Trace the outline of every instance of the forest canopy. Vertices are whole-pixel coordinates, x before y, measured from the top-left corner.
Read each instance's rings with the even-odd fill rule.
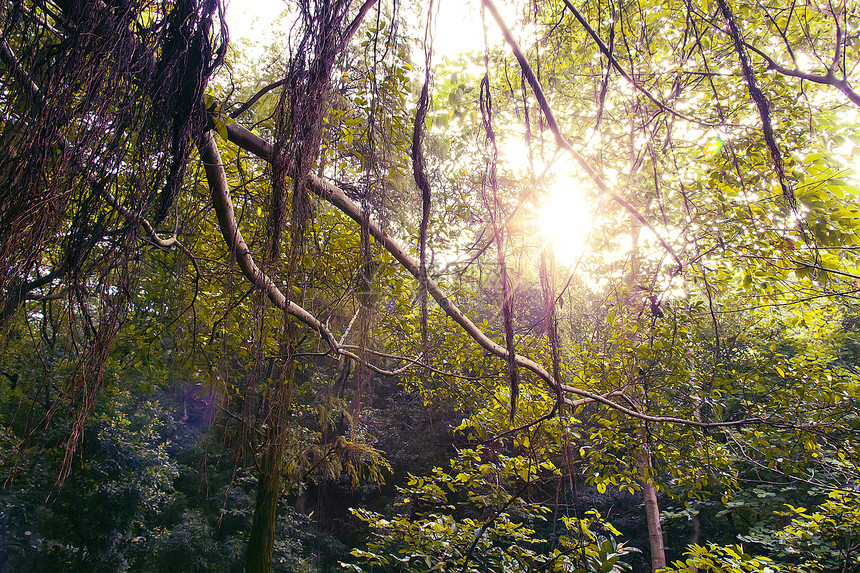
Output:
[[[397,0],[290,0],[264,43],[233,40],[222,0],[9,0],[0,5],[0,343],[0,570],[63,571],[565,571],[860,571],[858,354],[860,267],[858,7],[847,1],[647,0],[479,0],[463,8]],[[484,39],[465,52],[437,51],[459,9]]]

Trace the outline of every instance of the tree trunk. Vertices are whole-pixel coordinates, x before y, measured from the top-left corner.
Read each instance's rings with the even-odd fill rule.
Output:
[[[285,455],[284,446],[284,432],[280,431],[280,436],[271,436],[271,440],[264,453],[261,474],[259,478],[256,499],[256,506],[248,545],[246,561],[246,573],[269,573],[271,569],[276,528],[277,507],[281,484],[281,472]]]
[[[270,410],[267,421],[268,427],[266,431],[256,497],[256,504],[246,556],[246,573],[271,573],[277,518],[277,509],[281,486],[283,466],[286,453],[286,439],[289,422],[295,367],[289,342],[293,336],[287,323],[284,334],[286,344],[281,348],[288,348],[286,361],[276,379],[271,381],[268,399]]]
[[[656,488],[650,476],[652,472],[650,454],[647,449],[647,443],[644,439],[644,429],[642,429],[643,443],[637,454],[637,461],[643,493],[651,554],[652,572],[656,573],[666,567],[665,548]]]
[[[698,545],[701,539],[701,524],[698,511],[698,503],[692,503],[691,509],[697,512],[691,517],[693,531],[692,532],[689,545]],[[698,568],[695,566],[690,566],[690,573],[698,573]]]
[[[642,486],[651,555],[652,572],[656,573],[666,567],[665,548],[656,488],[653,483],[651,458],[648,441],[648,430],[643,424],[638,431],[641,444],[636,454],[636,462]],[[630,292],[628,302],[633,301],[632,293],[637,283],[640,272],[640,265],[639,242],[642,226],[640,221],[631,215],[631,268],[627,286]],[[633,386],[637,395],[634,400],[642,405],[647,403],[647,385],[644,379],[639,378]],[[638,329],[631,342],[635,342],[639,337]],[[634,149],[631,144],[631,154]],[[634,373],[639,368],[633,368]]]

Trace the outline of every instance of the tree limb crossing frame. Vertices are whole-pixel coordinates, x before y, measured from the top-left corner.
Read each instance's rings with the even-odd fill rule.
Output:
[[[245,260],[240,267],[251,282],[264,290],[276,305],[289,305],[288,312],[318,331],[328,341],[334,339],[318,319],[294,303],[286,300],[271,280],[254,264],[247,246],[241,238],[232,212],[226,180],[214,137],[208,132],[204,160],[215,206],[224,237],[231,249]],[[514,358],[516,364],[534,373],[557,394],[566,393],[579,396],[577,401],[563,396],[563,404],[574,407],[592,402],[596,402],[629,416],[653,423],[672,423],[700,427],[726,427],[769,423],[761,418],[709,423],[673,417],[652,416],[614,402],[606,396],[562,383],[554,378],[544,367],[529,358],[516,354]],[[461,311],[429,276],[426,280],[426,289],[447,316],[456,323],[485,350],[502,359],[508,359],[506,348],[491,339]],[[308,175],[308,189],[359,224],[363,221],[362,211],[340,188],[313,174]],[[266,161],[271,161],[274,146],[249,130],[233,123],[226,126],[228,141]],[[399,244],[379,227],[375,221],[368,220],[370,235],[417,280],[421,279],[420,267]],[[335,344],[333,351],[346,353]]]

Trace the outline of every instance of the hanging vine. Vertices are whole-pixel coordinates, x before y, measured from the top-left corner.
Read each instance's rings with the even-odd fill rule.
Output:
[[[33,289],[52,292],[45,306],[61,305],[63,320],[51,323],[50,330],[64,329],[70,341],[70,373],[47,409],[46,420],[63,407],[70,424],[60,482],[66,476],[81,438],[84,421],[100,388],[107,356],[116,333],[125,320],[142,242],[138,236],[143,223],[151,230],[169,214],[183,181],[195,140],[209,122],[203,100],[207,82],[223,61],[228,33],[222,25],[223,5],[217,0],[144,3],[132,0],[64,2],[5,2],[0,9],[0,117],[0,227],[0,328],[3,332]],[[178,241],[161,242],[152,230],[153,244],[169,246]],[[152,9],[163,15],[155,20],[146,16]]]
[[[427,282],[427,262],[426,258],[427,234],[431,212],[431,190],[429,180],[427,176],[423,148],[423,142],[427,112],[430,104],[429,92],[431,80],[431,75],[433,44],[433,14],[434,2],[431,0],[428,8],[424,39],[425,71],[424,80],[420,94],[414,124],[411,148],[413,173],[416,184],[421,194],[422,206],[421,221],[419,227],[419,262],[420,274],[418,287],[421,315],[422,343],[425,357],[428,353]]]
[[[493,229],[495,246],[496,246],[503,323],[510,390],[510,420],[512,424],[516,413],[519,390],[519,377],[517,368],[514,333],[514,298],[511,284],[508,276],[505,252],[506,217],[503,211],[503,206],[498,195],[497,174],[498,151],[493,123],[493,112],[489,70],[489,50],[487,46],[486,25],[484,25],[485,53],[484,57],[485,73],[481,80],[479,102],[485,138],[489,146],[489,154],[482,180],[482,189],[490,188],[490,198],[484,190],[484,199]],[[482,20],[485,13],[482,8]]]

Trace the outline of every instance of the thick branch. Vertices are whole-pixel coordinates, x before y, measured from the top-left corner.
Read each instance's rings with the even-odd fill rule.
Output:
[[[338,346],[330,331],[313,315],[295,303],[287,299],[277,286],[256,264],[238,226],[229,192],[226,174],[212,132],[207,130],[197,143],[210,189],[211,196],[221,232],[228,247],[246,278],[256,287],[263,291],[278,308],[286,311],[318,332],[325,340],[332,350],[337,352]]]
[[[829,70],[826,74],[821,75],[804,72],[797,69],[792,70],[779,64],[763,51],[745,42],[744,45],[749,49],[764,59],[768,69],[789,77],[797,78],[819,84],[833,86],[839,90],[853,103],[860,106],[860,95],[852,89],[846,79],[838,79],[833,72],[833,70]]]
[[[376,4],[378,0],[366,0],[359,9],[357,14],[346,29],[344,33],[344,38],[343,45],[346,46],[357,31],[361,23],[371,8]]]
[[[212,132],[208,130],[200,139],[198,145],[220,230],[231,253],[235,258],[240,269],[247,279],[257,288],[263,291],[276,307],[289,313],[314,330],[322,337],[334,353],[354,359],[380,375],[397,376],[407,369],[411,364],[393,371],[384,370],[363,360],[337,342],[329,329],[311,313],[286,297],[268,276],[257,266],[249,249],[239,229],[229,192],[225,171]],[[244,136],[250,141],[261,140],[248,131]],[[258,150],[271,149],[271,146],[258,146]],[[235,126],[229,126],[235,129],[242,129]],[[254,149],[248,149],[254,154]]]
[[[281,79],[265,86],[258,91],[248,100],[235,110],[229,113],[229,117],[235,119],[249,109],[264,95],[270,91],[279,87],[285,83],[286,79]]]
[[[781,151],[776,141],[773,126],[770,115],[770,104],[760,87],[751,66],[745,45],[742,39],[740,30],[731,8],[726,0],[716,0],[726,22],[729,35],[733,42],[750,95],[757,107],[761,120],[762,130],[766,145],[770,152],[786,204],[793,210],[797,208],[795,195],[785,174],[784,163]]]

